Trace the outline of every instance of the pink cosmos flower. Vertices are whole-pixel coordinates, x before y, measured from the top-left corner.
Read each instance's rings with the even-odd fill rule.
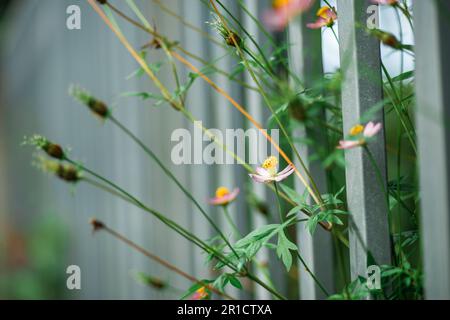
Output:
[[[273,0],[272,5],[272,9],[265,12],[263,16],[263,20],[267,27],[272,30],[276,31],[280,31],[284,29],[290,21],[298,15],[310,8],[314,1],[315,0]]]
[[[240,192],[239,188],[234,189],[231,193],[228,188],[224,187],[219,187],[216,191],[215,197],[208,200],[211,205],[220,206],[225,206],[234,201],[239,193]]]
[[[372,0],[372,3],[382,5],[390,5],[392,6],[398,4],[398,0]]]
[[[372,138],[380,132],[382,128],[382,123],[376,123],[370,122],[364,127],[359,124],[355,126],[350,129],[350,136],[357,138],[354,140],[341,140],[339,143],[338,149],[345,150],[352,149],[366,144],[368,139]]]
[[[324,27],[332,27],[337,19],[337,15],[334,8],[331,8],[327,6],[324,6],[319,9],[317,13],[318,18],[316,22],[310,23],[307,24],[307,27],[311,29],[318,29]]]
[[[258,167],[255,174],[249,174],[253,181],[260,183],[280,182],[285,179],[293,173],[294,169],[292,165],[288,165],[286,168],[279,172],[277,172],[278,161],[276,157],[272,156],[266,159],[262,165],[262,167]]]
[[[191,299],[194,300],[203,300],[208,298],[209,296],[208,292],[207,292],[205,287],[201,287],[192,295]]]

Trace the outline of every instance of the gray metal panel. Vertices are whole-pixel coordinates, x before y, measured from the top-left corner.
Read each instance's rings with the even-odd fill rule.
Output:
[[[317,81],[323,77],[321,35],[320,30],[311,30],[306,27],[307,22],[316,19],[315,14],[321,3],[317,1],[312,8],[294,21],[290,23],[288,30],[288,40],[290,44],[289,57],[290,66],[294,73],[299,76],[306,88],[311,87]],[[333,272],[333,246],[331,233],[320,228],[316,230],[313,236],[309,233],[304,224],[298,224],[297,232],[299,251],[311,271],[318,277],[329,292],[333,292],[334,287]],[[327,193],[327,179],[325,170],[318,161],[310,162],[309,158],[317,151],[315,146],[297,143],[296,147],[321,193]],[[325,295],[316,284],[310,275],[300,263],[299,273],[300,298],[306,300],[325,299]],[[328,144],[326,130],[316,130],[304,127],[293,132],[296,137],[307,137],[315,140],[315,145],[323,146]],[[299,180],[295,178],[295,186],[300,195],[306,190],[304,186]],[[297,158],[295,161],[296,167],[301,168]],[[320,115],[325,122],[325,111]],[[304,174],[304,170],[299,170]]]
[[[245,90],[245,105],[251,115],[260,123],[264,123],[265,119],[265,113],[263,109],[263,102],[260,94],[252,90]],[[255,36],[256,41],[260,41],[262,37],[257,26],[248,15],[243,12],[243,24],[249,33]],[[256,210],[252,210],[251,214],[252,220],[252,230],[256,229],[264,225],[268,224],[267,218]],[[253,183],[251,185],[254,195],[262,200],[266,200],[268,191],[265,185]],[[261,6],[260,1],[249,0],[245,0],[244,3],[249,10],[257,16],[259,16]],[[271,295],[268,291],[256,284],[254,284],[255,295],[254,298],[259,299],[270,299]],[[269,254],[268,249],[262,248],[256,257],[258,262],[268,265],[269,259]],[[255,86],[255,84],[249,73],[246,73],[244,78],[246,82]],[[255,274],[262,279],[265,279],[264,273],[261,269],[255,268]],[[254,127],[250,124],[250,128]]]
[[[448,59],[450,55],[450,26],[448,16],[450,12],[450,5],[448,1],[414,1],[416,48],[416,59],[417,63],[416,72],[417,108],[416,114],[419,151],[421,196],[423,251],[423,261],[425,269],[425,294],[427,299],[450,299],[450,184],[450,121],[450,82],[448,78],[450,73],[450,63]]]
[[[353,280],[359,275],[366,276],[367,270],[367,250],[370,251],[378,264],[389,264],[391,256],[388,220],[388,211],[385,194],[383,188],[386,188],[386,161],[384,132],[380,132],[370,143],[369,148],[381,173],[384,187],[380,185],[375,169],[363,148],[348,150],[345,155],[346,165],[347,197],[352,222],[350,226],[350,245],[351,275]],[[343,73],[342,96],[344,132],[349,132],[350,128],[359,123],[361,116],[370,108],[382,100],[382,86],[380,62],[380,48],[377,40],[367,35],[363,28],[357,28],[356,25],[365,25],[367,19],[366,10],[369,5],[373,5],[370,0],[338,0],[340,46],[341,66]],[[380,112],[371,120],[384,123],[384,112]]]

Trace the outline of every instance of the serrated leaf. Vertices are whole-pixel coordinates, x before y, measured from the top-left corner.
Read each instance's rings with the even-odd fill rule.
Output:
[[[278,257],[281,258],[283,263],[288,271],[289,271],[292,265],[292,255],[290,251],[293,250],[298,250],[297,246],[289,240],[287,238],[284,232],[284,230],[280,230],[278,234],[278,240],[276,252]]]
[[[289,217],[295,215],[301,210],[302,210],[304,206],[300,205],[301,206],[297,206],[293,208],[287,213],[287,217]]]

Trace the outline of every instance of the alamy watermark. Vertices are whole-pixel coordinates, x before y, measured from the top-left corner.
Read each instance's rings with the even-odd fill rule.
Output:
[[[66,283],[67,289],[72,290],[81,290],[81,269],[79,266],[75,265],[71,265],[67,267],[66,272],[66,273],[70,275],[67,277]]]
[[[381,290],[381,270],[379,266],[375,265],[372,265],[367,267],[367,271],[366,272],[367,276],[367,280],[366,284],[368,289],[371,290]]]
[[[369,15],[367,21],[367,28],[370,29],[374,29],[378,28],[379,24],[379,10],[378,5],[371,5],[367,7],[366,13]]]
[[[255,128],[245,129],[224,129],[226,130],[212,129],[202,130],[203,126],[202,121],[195,121],[194,126],[193,133],[185,128],[181,128],[174,130],[171,136],[171,142],[176,144],[172,145],[171,158],[172,162],[177,165],[188,164],[239,164],[241,160],[250,165],[256,165],[263,162],[270,155],[278,156],[278,152],[272,143],[268,141],[267,137],[271,138],[273,142],[279,145],[279,129],[274,129],[261,131]]]
[[[79,6],[77,5],[71,5],[66,8],[66,14],[68,15],[66,19],[66,26],[68,30],[80,30],[81,28],[81,10]]]

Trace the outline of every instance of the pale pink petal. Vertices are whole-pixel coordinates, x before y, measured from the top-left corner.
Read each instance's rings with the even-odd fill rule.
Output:
[[[279,182],[285,179],[289,176],[294,172],[294,168],[292,168],[292,169],[282,174],[278,174],[275,178],[274,180],[278,182]]]
[[[261,167],[259,167],[255,169],[256,173],[257,174],[263,177],[269,177],[271,176],[269,172],[263,168]]]
[[[327,26],[328,22],[327,20],[321,17],[319,17],[316,22],[312,23],[308,23],[307,26],[308,28],[313,29],[319,29],[323,27]]]
[[[253,174],[249,174],[249,175],[252,179],[254,181],[258,183],[264,183],[268,182],[270,178],[259,176],[261,175]]]
[[[289,165],[285,167],[282,171],[281,171],[276,175],[281,175],[291,170],[293,170],[293,167],[290,163]]]
[[[361,143],[360,141],[346,140],[342,140],[339,143],[339,147],[338,145],[337,149],[345,150],[350,149],[357,147],[361,145]]]
[[[279,31],[283,30],[292,19],[296,16],[307,10],[312,4],[315,0],[292,0],[285,6],[277,9],[273,9],[266,11],[263,15],[263,20],[267,27],[272,30]]]
[[[364,135],[366,138],[370,138],[374,136],[380,132],[382,128],[382,124],[380,123],[374,124],[373,122],[369,122],[366,126],[364,130]]]

